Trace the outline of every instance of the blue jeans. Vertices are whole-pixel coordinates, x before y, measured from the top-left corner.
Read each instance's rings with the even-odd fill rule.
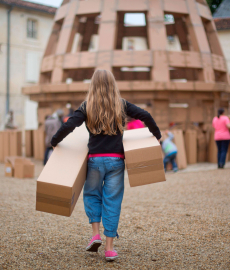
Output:
[[[49,153],[52,149],[53,151],[53,148],[51,147],[47,147],[45,151],[43,164],[46,165],[47,161],[48,161]]]
[[[124,169],[125,167],[123,159],[115,157],[95,157],[89,159],[88,162],[87,176],[86,181],[84,187],[83,196],[85,211],[89,219],[89,223],[91,224],[95,222],[101,222],[101,217],[103,222],[104,230],[104,235],[108,237],[113,237],[117,236],[117,232],[120,215],[121,207],[124,191]]]
[[[228,148],[230,140],[218,140],[220,141],[216,141],[217,146],[218,150],[218,158],[217,156],[218,162],[218,166],[222,166],[223,167],[225,165],[226,157],[228,150]]]
[[[176,161],[176,157],[177,153],[173,153],[169,155],[167,155],[165,156],[163,161],[165,170],[166,171],[167,164],[170,162],[172,164],[173,170],[174,171],[176,172],[178,169]]]

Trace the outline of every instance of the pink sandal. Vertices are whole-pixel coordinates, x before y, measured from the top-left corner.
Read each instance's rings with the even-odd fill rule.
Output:
[[[89,244],[86,248],[86,251],[93,252],[98,252],[98,248],[101,246],[102,242],[101,238],[99,234],[98,234],[93,237],[92,238]]]
[[[113,261],[117,259],[118,257],[118,255],[116,251],[114,250],[112,251],[105,251],[105,255],[106,261]]]

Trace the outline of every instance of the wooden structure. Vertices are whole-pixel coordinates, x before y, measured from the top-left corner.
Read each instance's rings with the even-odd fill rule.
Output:
[[[88,88],[88,84],[86,80],[90,79],[95,69],[100,68],[112,70],[117,80],[119,88],[123,97],[135,103],[147,104],[147,109],[154,117],[161,128],[167,128],[170,122],[183,123],[187,124],[191,122],[204,123],[210,123],[218,106],[229,108],[230,94],[229,79],[226,64],[209,8],[204,0],[78,0],[64,0],[61,7],[57,10],[52,31],[41,66],[40,81],[38,85],[23,87],[23,93],[29,95],[32,100],[39,102],[39,108],[56,108],[64,106],[67,102],[71,102],[76,107],[81,103]],[[137,36],[146,38],[147,49],[140,51],[130,50],[126,51],[122,50],[122,41],[124,37],[135,37]],[[128,27],[124,24],[124,17],[125,13],[145,13],[146,26]],[[182,51],[174,51],[168,50],[168,38],[177,35]],[[98,35],[98,50],[89,51],[92,35]],[[165,23],[165,15],[173,15],[174,23]],[[73,50],[73,45],[76,40],[77,32],[79,38],[77,47]],[[145,67],[146,69],[139,71],[134,67]]]

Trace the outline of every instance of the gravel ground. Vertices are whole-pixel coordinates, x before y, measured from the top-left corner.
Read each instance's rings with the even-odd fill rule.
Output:
[[[130,188],[127,180],[119,228],[120,239],[115,240],[115,248],[118,252],[120,257],[116,262],[108,263],[104,260],[103,245],[98,254],[85,253],[85,248],[91,236],[90,226],[85,215],[81,196],[71,217],[67,218],[35,211],[35,203],[36,181],[7,178],[3,177],[3,164],[0,165],[0,269],[118,269],[230,269],[230,175],[230,169],[198,172],[191,172],[175,174],[168,173],[166,182],[140,187]],[[36,176],[40,172],[42,167],[40,163],[36,163]]]

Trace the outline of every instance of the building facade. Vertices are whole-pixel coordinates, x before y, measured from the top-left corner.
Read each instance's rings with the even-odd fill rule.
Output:
[[[60,107],[69,101],[73,101],[76,108],[83,100],[88,88],[88,83],[95,69],[99,68],[111,70],[114,74],[123,98],[127,99],[136,104],[146,104],[146,109],[151,113],[161,129],[167,128],[172,122],[187,128],[194,123],[205,129],[210,124],[219,106],[229,109],[230,90],[228,73],[226,63],[212,16],[208,6],[205,0],[180,0],[168,1],[148,0],[133,0],[130,6],[130,0],[90,0],[86,1],[76,0],[71,1],[65,0],[57,11],[54,20],[53,30],[47,45],[42,62],[39,83],[35,86],[23,88],[23,93],[30,95],[31,99],[38,102],[40,109]],[[144,17],[145,25],[127,25],[125,17],[134,13],[139,13]]]
[[[214,14],[215,15],[213,15],[216,26],[218,32],[218,36],[222,47],[225,58],[226,59],[229,73],[230,73],[230,0],[224,0],[220,5]]]
[[[19,0],[0,0],[0,25],[1,29],[0,34],[0,126],[2,126],[5,120],[7,108],[7,70],[9,70],[9,109],[14,112],[14,118],[16,126],[22,128],[24,124],[24,108],[25,102],[28,97],[22,94],[22,86],[36,84],[39,79],[40,64],[42,59],[44,50],[52,28],[54,15],[56,10],[55,8]],[[10,34],[9,44],[10,50],[10,56],[7,68],[7,60],[8,56],[7,51],[7,42],[9,32]],[[10,25],[8,25],[8,18],[10,21]]]

